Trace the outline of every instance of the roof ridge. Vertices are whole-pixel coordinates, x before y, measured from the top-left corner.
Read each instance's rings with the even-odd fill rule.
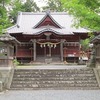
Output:
[[[48,12],[19,12],[23,14],[21,15],[44,15]],[[55,15],[66,15],[64,14],[69,15],[67,12],[51,12],[48,14]]]
[[[46,13],[44,12],[22,12],[22,15],[44,15]]]

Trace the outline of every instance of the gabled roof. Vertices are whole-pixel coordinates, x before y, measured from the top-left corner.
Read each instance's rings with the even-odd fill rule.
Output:
[[[72,27],[73,23],[73,17],[69,15],[65,12],[51,12],[48,14],[44,12],[39,12],[35,13],[31,12],[22,12],[18,13],[17,23],[13,26],[9,28],[5,29],[7,30],[7,33],[23,33],[23,34],[25,33],[30,34],[30,33],[34,35],[34,34],[41,33],[38,31],[43,29],[43,27],[36,28],[32,28],[35,27],[41,23],[46,17],[47,16],[49,16],[53,21],[55,23],[60,27],[62,28],[58,28],[50,26],[48,27],[53,29],[51,30],[57,31],[59,34],[59,31],[62,35],[65,34],[76,32],[81,33],[81,32],[84,33],[91,32],[88,30],[83,28],[79,28],[77,29],[74,27]],[[45,29],[48,29],[46,26]]]
[[[33,27],[36,28],[40,25],[41,25],[44,20],[45,22],[45,19],[49,17],[51,20],[57,27],[62,28],[63,28],[61,25],[56,22],[50,14],[49,12],[46,12],[46,15],[40,20],[42,21],[40,21]]]

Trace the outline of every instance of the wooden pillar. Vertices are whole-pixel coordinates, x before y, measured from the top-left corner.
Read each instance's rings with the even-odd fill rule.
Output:
[[[33,51],[34,49],[33,53],[34,51],[33,55],[34,57],[33,58],[35,62],[36,60],[36,39],[34,39],[33,42]]]
[[[61,57],[61,61],[63,61],[63,40],[61,40],[60,47],[60,51]]]
[[[44,55],[46,58],[46,45],[44,48]]]
[[[79,53],[78,51],[79,54],[79,58],[80,56],[81,46],[80,42],[81,40],[79,35],[79,39],[78,43],[79,41],[78,49],[79,47]]]
[[[49,55],[51,58],[51,47],[49,47]]]
[[[65,47],[64,46],[63,51],[64,62],[66,62],[67,52],[67,48]]]

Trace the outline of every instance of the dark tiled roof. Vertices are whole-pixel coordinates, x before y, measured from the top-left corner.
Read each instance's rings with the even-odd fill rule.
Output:
[[[35,13],[29,12],[20,12],[18,15],[17,23],[13,26],[6,29],[7,33],[28,33],[30,36],[30,33],[33,33],[33,35],[37,34],[37,29],[33,28],[37,25],[47,16],[45,12],[40,13],[42,12]],[[61,32],[61,33],[62,34],[66,34],[67,36],[67,32],[70,33],[76,32],[85,33],[90,32],[89,30],[79,27],[78,29],[74,27],[72,27],[74,22],[73,20],[73,16],[69,15],[65,12],[50,12],[49,15],[52,20],[59,26],[61,26],[60,30],[58,27],[58,30],[56,27],[56,31],[61,30],[58,32]],[[62,33],[63,32],[64,30],[64,33]]]

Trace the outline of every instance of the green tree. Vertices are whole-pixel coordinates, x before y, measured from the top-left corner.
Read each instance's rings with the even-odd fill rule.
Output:
[[[61,1],[59,0],[44,0],[47,4],[47,6],[45,6],[44,5],[43,10],[48,10],[48,9],[52,11],[64,11],[64,9]]]
[[[82,27],[89,29],[92,31],[99,32],[100,30],[100,23],[99,25],[100,21],[100,14],[99,16],[100,8],[100,0],[61,0],[63,4],[63,6],[69,14],[73,15],[74,19],[74,26],[79,27],[79,26]],[[93,35],[93,33],[89,33],[90,38],[86,39],[87,40],[82,40],[81,43],[83,47],[84,50],[87,50],[89,46],[89,43],[91,39],[91,38],[95,37]]]
[[[36,3],[32,0],[28,0],[24,3],[23,4],[21,0],[14,0],[13,2],[12,0],[11,6],[12,8],[10,12],[10,19],[14,22],[12,23],[16,23],[18,11],[27,12],[35,12],[40,10]],[[13,5],[14,5],[14,6],[13,7]]]
[[[29,12],[35,12],[40,11],[40,9],[34,1],[35,0],[28,0],[22,5],[22,9],[23,7],[24,11]]]
[[[9,12],[9,16],[12,21],[13,24],[16,23],[18,12],[19,11],[23,11],[22,7],[22,3],[21,0],[15,0],[11,2],[10,7],[11,5],[11,10]]]
[[[61,0],[63,4],[63,6],[66,10],[66,11],[70,13],[68,14],[72,14],[75,18],[75,24],[78,28],[78,26],[84,27],[90,29],[94,31],[100,31],[100,23],[99,25],[100,21],[100,14],[99,16],[100,8],[100,0]]]
[[[0,3],[0,34],[4,33],[1,31],[11,25],[8,15],[7,11],[7,7],[6,9],[8,2],[9,4],[10,0],[1,0]]]

